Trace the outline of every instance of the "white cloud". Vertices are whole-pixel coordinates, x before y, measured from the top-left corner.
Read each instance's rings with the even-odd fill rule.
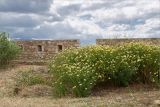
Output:
[[[156,36],[160,37],[160,30],[159,32],[160,26],[160,19],[158,18],[152,18],[147,20],[146,19],[145,24],[141,25],[137,25],[135,26],[136,30],[135,31],[141,35],[146,35],[146,37],[151,36],[152,37],[156,37]]]
[[[130,27],[129,25],[121,24],[123,25],[115,24],[109,27],[108,28],[109,31],[125,31],[131,28]]]
[[[146,37],[160,37],[160,11],[159,13],[160,7],[160,0],[122,0],[121,2],[118,0],[60,0],[54,0],[54,2],[48,2],[45,6],[41,3],[39,8],[34,8],[32,5],[31,7],[35,9],[35,11],[27,10],[25,7],[23,12],[18,10],[24,8],[15,8],[13,12],[10,8],[4,11],[4,10],[1,6],[0,19],[0,28],[2,31],[6,31],[10,32],[13,38],[30,39],[30,38],[39,39],[66,39],[70,38],[85,39],[106,38],[123,37],[139,37],[137,38]],[[9,0],[7,0],[8,4],[5,4],[6,7],[9,7],[9,4],[17,4],[15,3],[9,3]],[[4,6],[4,3],[0,2],[0,5]]]
[[[130,18],[128,19],[132,18],[137,17],[135,16],[139,15],[138,10],[136,7],[132,6],[133,7],[126,7],[122,8],[122,11],[126,17],[126,18]]]
[[[93,35],[100,35],[102,31],[100,30],[102,30],[98,25],[91,21],[85,20],[87,21],[82,20],[78,18],[70,17],[69,17],[65,20],[73,29],[77,30],[77,31],[82,33],[82,36]]]

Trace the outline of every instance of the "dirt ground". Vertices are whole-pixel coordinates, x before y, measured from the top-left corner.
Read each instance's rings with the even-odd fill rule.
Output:
[[[58,99],[51,96],[38,97],[36,96],[33,97],[29,96],[28,97],[16,96],[13,95],[13,90],[15,86],[15,82],[14,79],[17,74],[18,71],[28,69],[46,68],[45,66],[27,65],[20,65],[17,67],[9,68],[6,70],[0,70],[0,107],[160,107],[160,90],[156,88],[151,88],[147,86],[145,86],[137,85],[136,87],[132,86],[124,88],[119,88],[107,89],[107,88],[95,90],[92,95],[86,98],[60,98]]]

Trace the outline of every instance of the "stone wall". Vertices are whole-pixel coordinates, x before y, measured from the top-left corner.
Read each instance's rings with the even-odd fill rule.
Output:
[[[25,41],[21,40],[23,41],[16,41],[17,45],[18,45],[22,48],[22,52],[17,61],[23,63],[39,63],[47,61],[53,57],[53,56],[59,52],[63,51],[65,49],[72,48],[70,47],[76,48],[80,46],[80,41],[78,40],[37,40]]]
[[[26,63],[42,63],[46,62],[52,58],[53,56],[62,51],[65,49],[67,49],[73,47],[75,48],[80,47],[80,41],[78,40],[32,40],[28,41],[21,40],[23,41],[16,41],[17,44],[22,48],[22,52],[17,61],[15,62]],[[146,44],[159,45],[160,45],[160,38],[149,38],[141,39],[143,38],[140,38],[136,39],[97,39],[96,42],[97,45],[112,45],[110,46],[116,45],[120,45],[125,43],[134,42],[142,42]]]
[[[96,42],[97,45],[107,45],[111,46],[116,45],[120,45],[125,43],[136,42],[141,42],[146,44],[155,45],[160,45],[160,38],[136,38],[134,39],[97,39]]]

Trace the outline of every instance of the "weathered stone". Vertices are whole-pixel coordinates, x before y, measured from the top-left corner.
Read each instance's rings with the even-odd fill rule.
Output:
[[[116,45],[117,46],[118,44],[118,46],[125,43],[136,42],[140,42],[151,45],[160,45],[160,38],[136,38],[132,39],[97,39],[96,42],[97,45],[107,45],[111,46]]]
[[[71,48],[72,47],[76,48],[80,46],[80,41],[78,40],[32,40],[30,41],[16,41],[16,42],[20,47],[21,45],[22,50],[22,54],[20,55],[18,60],[17,61],[22,63],[44,63],[50,60],[53,56],[59,52],[60,52],[65,49]],[[133,38],[131,39],[97,39],[96,42],[97,45],[110,45],[108,46],[118,45],[118,46],[125,43],[136,42],[141,42],[146,44],[155,45],[160,45],[160,38]]]
[[[30,40],[25,41],[21,40],[23,41],[16,41],[16,42],[22,49],[22,53],[19,57],[17,61],[16,59],[17,62],[26,63],[32,63],[36,62],[34,63],[41,62],[46,62],[50,59],[56,54],[57,54],[57,53],[69,48],[76,48],[80,46],[80,44],[79,40],[32,40],[28,41]]]
[[[160,100],[156,100],[155,99],[154,104],[158,106],[156,107],[160,107]]]

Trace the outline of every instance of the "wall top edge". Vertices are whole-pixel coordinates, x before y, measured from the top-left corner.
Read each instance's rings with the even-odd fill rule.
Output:
[[[144,39],[149,40],[155,39],[156,40],[160,40],[160,38],[103,38],[101,39],[95,39],[98,40],[146,40]]]

